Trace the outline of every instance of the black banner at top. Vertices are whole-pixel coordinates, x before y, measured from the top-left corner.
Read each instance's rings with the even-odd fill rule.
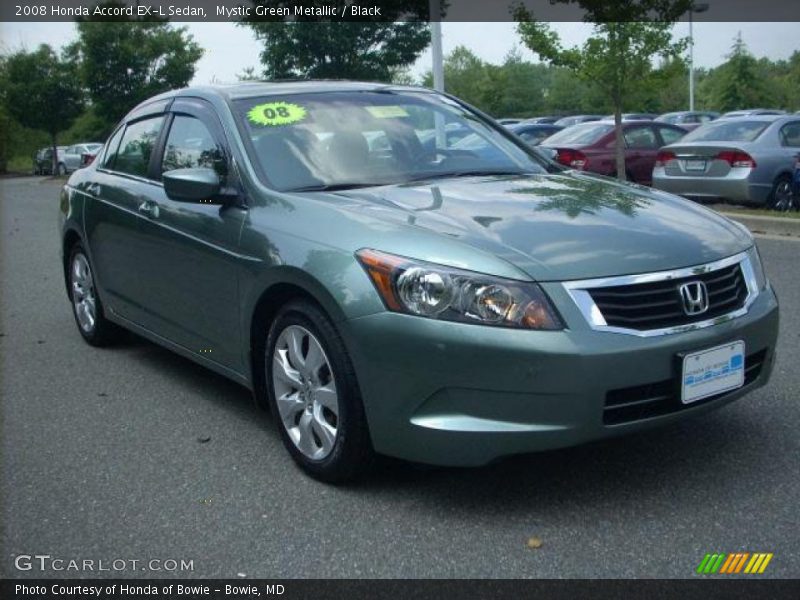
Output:
[[[597,0],[433,0],[297,0],[3,0],[0,4],[0,22],[29,22],[72,21],[78,19],[105,20],[136,19],[168,19],[172,21],[213,22],[252,20],[358,21],[363,20],[396,21],[495,22],[512,21],[515,10],[520,4],[539,21],[585,21],[586,13],[581,5],[598,4]],[[800,22],[800,8],[798,0],[712,0],[701,2],[683,0],[688,8],[681,19],[688,20],[690,12],[695,21],[720,22]],[[605,0],[604,6],[613,17],[607,20],[644,20],[651,18],[630,7],[649,0]]]

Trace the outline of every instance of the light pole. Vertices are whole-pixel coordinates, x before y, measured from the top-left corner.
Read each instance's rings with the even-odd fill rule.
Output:
[[[693,26],[693,13],[702,13],[709,10],[709,3],[693,3],[689,10],[689,110],[694,112],[694,66],[693,51],[694,47]]]
[[[440,0],[429,0],[429,20],[431,32],[432,54],[432,72],[434,89],[439,92],[444,92],[444,80],[441,25],[441,5]],[[446,148],[446,136],[444,118],[438,111],[435,115],[435,134],[436,146],[440,148]]]

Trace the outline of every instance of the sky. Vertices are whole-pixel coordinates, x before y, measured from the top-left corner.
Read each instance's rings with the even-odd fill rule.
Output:
[[[785,59],[800,48],[800,22],[772,23],[739,23],[699,22],[694,25],[696,67],[711,68],[723,62],[739,30],[750,51],[757,57],[766,57],[772,60]],[[254,38],[250,30],[230,23],[175,23],[187,26],[194,38],[206,51],[198,64],[193,84],[235,81],[237,74],[247,67],[255,67],[258,73],[260,45]],[[465,45],[481,58],[491,63],[500,63],[509,51],[518,46],[524,58],[535,61],[534,55],[522,46],[513,23],[507,22],[478,23],[474,22],[444,22],[442,26],[444,55],[459,45]],[[73,40],[76,34],[73,23],[5,23],[0,23],[0,43],[5,51],[21,47],[34,48],[42,42],[58,47]],[[552,23],[565,46],[580,45],[591,32],[591,26],[583,23]],[[430,68],[431,55],[428,49],[411,68],[413,74],[418,78]],[[674,32],[677,37],[688,35],[688,23],[676,24]]]

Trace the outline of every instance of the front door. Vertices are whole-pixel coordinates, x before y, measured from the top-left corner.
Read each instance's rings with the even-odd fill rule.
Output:
[[[151,192],[145,218],[141,222],[143,237],[143,251],[140,257],[142,293],[147,311],[144,326],[206,359],[241,372],[242,361],[240,341],[238,280],[242,262],[238,253],[239,236],[247,211],[232,202],[225,205],[174,201],[168,197],[159,183]],[[230,153],[217,117],[212,108],[200,99],[178,99],[174,104],[159,153],[155,176],[159,179],[162,172],[183,168],[210,167],[216,169],[224,185],[228,177]]]

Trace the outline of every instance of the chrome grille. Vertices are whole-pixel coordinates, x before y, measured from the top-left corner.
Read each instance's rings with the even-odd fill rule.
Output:
[[[742,271],[738,263],[715,271],[681,278],[648,283],[595,288],[588,291],[609,326],[644,330],[678,326],[721,316],[741,308],[744,304],[748,291]],[[690,316],[685,313],[679,291],[681,284],[701,280],[706,286],[708,292],[709,308],[701,314]]]
[[[677,333],[717,325],[723,321],[745,315],[759,294],[759,283],[749,254],[750,250],[736,255],[709,263],[667,271],[581,280],[566,281],[561,284],[593,330],[646,337]],[[706,310],[696,312],[698,287],[708,291],[703,301],[708,300]]]

